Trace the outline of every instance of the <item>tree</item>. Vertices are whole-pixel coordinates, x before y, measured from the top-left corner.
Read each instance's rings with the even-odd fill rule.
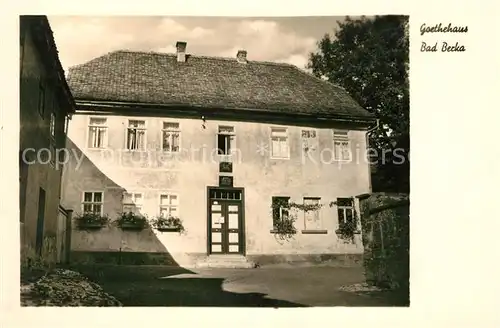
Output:
[[[318,42],[318,51],[310,54],[308,66],[314,75],[341,86],[365,109],[376,115],[380,122],[379,128],[371,134],[370,147],[376,151],[378,162],[373,165],[372,180],[374,191],[392,191],[409,192],[409,83],[408,79],[409,57],[408,16],[378,16],[373,18],[352,19],[348,17],[339,26],[333,37],[327,34]],[[404,162],[400,163],[401,157],[395,156],[395,152],[400,156],[404,155]]]

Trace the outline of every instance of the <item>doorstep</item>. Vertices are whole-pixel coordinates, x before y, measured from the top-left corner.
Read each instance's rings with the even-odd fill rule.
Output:
[[[248,260],[245,256],[241,255],[235,255],[229,254],[231,255],[210,255],[204,259],[197,262],[195,266],[197,268],[255,268],[255,263]]]

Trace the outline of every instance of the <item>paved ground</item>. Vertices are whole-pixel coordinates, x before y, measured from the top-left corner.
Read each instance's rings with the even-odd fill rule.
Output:
[[[105,291],[113,295],[126,306],[220,306],[285,307],[332,306],[394,306],[401,305],[389,294],[381,292],[368,294],[340,291],[339,287],[363,282],[362,268],[315,267],[263,267],[255,269],[203,269],[189,270],[177,267],[153,266],[117,266],[97,267],[81,267],[77,269],[101,285]]]

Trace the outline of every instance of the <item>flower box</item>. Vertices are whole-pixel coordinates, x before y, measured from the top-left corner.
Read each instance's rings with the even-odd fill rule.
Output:
[[[82,213],[84,214],[79,214],[75,216],[76,225],[78,229],[83,230],[99,230],[109,222],[109,219],[107,215],[102,215],[99,213]]]
[[[128,213],[122,213],[121,215],[116,222],[119,227],[123,230],[132,230],[139,231],[144,229],[148,226],[148,222],[147,218],[143,215],[130,212]]]
[[[181,233],[184,232],[184,228],[182,222],[183,221],[176,217],[165,217],[159,216],[154,218],[153,218],[150,223],[153,228],[161,232],[177,232]]]

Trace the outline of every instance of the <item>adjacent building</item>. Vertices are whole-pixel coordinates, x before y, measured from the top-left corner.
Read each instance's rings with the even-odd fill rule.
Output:
[[[65,207],[74,208],[76,216],[90,212],[109,217],[111,223],[95,230],[72,228],[72,260],[148,263],[174,262],[180,265],[200,265],[214,259],[240,259],[245,263],[264,263],[280,261],[325,260],[341,257],[358,258],[363,252],[358,223],[352,237],[345,240],[339,230],[357,220],[355,196],[370,191],[370,168],[366,156],[366,133],[375,123],[374,117],[355,102],[344,89],[309,74],[292,65],[248,60],[246,51],[239,51],[234,58],[205,57],[187,54],[185,42],[178,42],[176,54],[115,51],[69,69],[68,83],[78,105],[68,133],[68,148],[71,160],[65,168],[62,201]],[[152,229],[126,230],[112,224],[125,211],[150,217],[179,217],[185,230],[181,233]],[[294,228],[292,232],[282,230],[291,217]],[[299,204],[297,212],[284,204]],[[301,203],[315,209],[304,212]]]
[[[62,168],[62,163],[57,160],[58,153],[55,149],[63,148],[66,142],[66,131],[69,117],[75,111],[75,104],[65,79],[64,72],[61,66],[50,26],[45,16],[20,16],[20,142],[19,159],[20,181],[20,207],[21,253],[23,259],[33,259],[42,257],[50,262],[63,261],[66,242],[65,230],[67,211],[60,207],[60,199]]]

